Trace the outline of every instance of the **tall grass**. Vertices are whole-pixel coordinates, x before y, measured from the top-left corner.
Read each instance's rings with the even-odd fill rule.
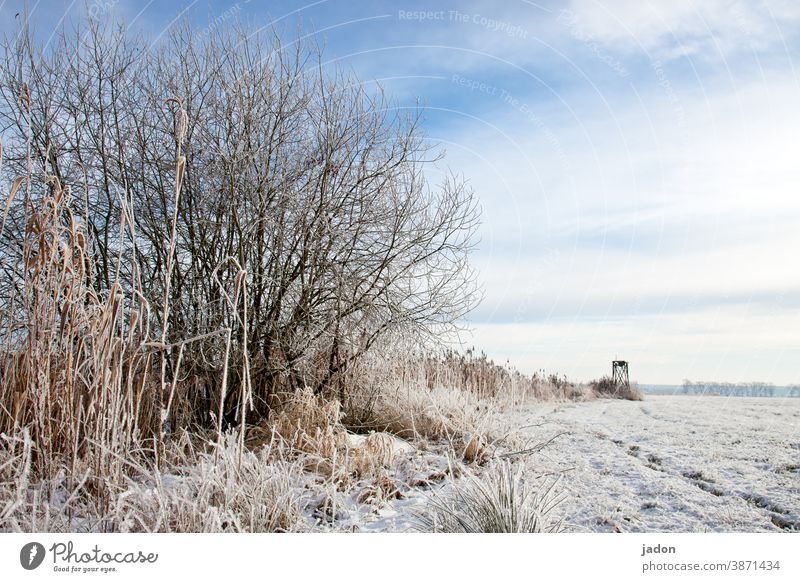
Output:
[[[119,255],[109,291],[101,296],[93,284],[94,258],[87,244],[86,225],[76,220],[71,208],[71,192],[54,175],[47,179],[47,190],[39,195],[26,191],[24,237],[13,253],[2,257],[7,271],[18,275],[4,287],[0,332],[0,433],[25,442],[29,479],[53,479],[63,472],[70,476],[85,475],[80,487],[98,503],[107,505],[124,488],[130,459],[140,457],[157,466],[163,461],[166,433],[174,428],[179,406],[186,407],[197,395],[180,394],[181,357],[186,346],[201,340],[223,340],[225,354],[220,390],[210,397],[219,401],[217,440],[222,438],[222,410],[227,384],[227,364],[231,349],[231,329],[170,345],[166,345],[169,305],[166,299],[160,309],[162,326],[158,332],[154,310],[145,298],[133,259]],[[244,436],[244,406],[249,400],[249,372],[246,357],[241,372],[240,442]],[[135,239],[133,212],[125,197],[120,195],[122,227],[131,239]],[[182,185],[184,164],[179,139],[175,175],[174,202],[176,208]],[[169,256],[165,267],[167,283],[173,267],[175,230],[173,221]],[[6,204],[7,209],[26,177],[15,181]],[[234,308],[244,292],[244,285],[238,283],[233,298]],[[185,112],[179,107],[179,126],[185,126]]]
[[[575,384],[557,376],[525,375],[509,366],[497,365],[484,354],[476,356],[471,350],[461,356],[452,351],[427,353],[391,346],[383,352],[377,351],[358,365],[349,378],[349,396],[343,403],[343,422],[349,429],[361,432],[372,430],[389,432],[405,438],[449,441],[459,455],[473,460],[481,455],[476,453],[489,443],[502,437],[500,417],[505,413],[519,409],[525,405],[546,400],[584,400],[594,398],[595,394],[588,386]]]
[[[106,297],[99,296],[91,286],[85,230],[74,219],[69,207],[70,192],[52,177],[49,192],[28,208],[29,216],[17,265],[22,271],[22,279],[6,305],[0,373],[0,433],[11,435],[27,434],[32,444],[30,458],[32,475],[51,477],[66,464],[74,475],[84,466],[89,472],[90,488],[102,494],[105,489],[122,478],[123,465],[118,460],[143,447],[156,450],[160,433],[161,392],[153,373],[154,351],[151,346],[150,307],[139,292],[126,296],[120,284],[114,284]]]
[[[501,396],[506,399],[523,398],[533,398],[538,400],[579,399],[586,396],[586,388],[569,381],[564,377],[553,374],[535,373],[531,375],[524,374],[509,364],[504,365],[496,363],[484,353],[477,354],[474,349],[468,349],[464,353],[448,350],[430,353],[409,350],[411,356],[404,359],[395,357],[396,365],[401,368],[398,377],[405,383],[421,383],[432,389],[438,386],[454,387],[482,398]]]

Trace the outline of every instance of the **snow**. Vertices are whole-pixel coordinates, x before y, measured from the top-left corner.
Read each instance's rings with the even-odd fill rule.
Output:
[[[390,447],[389,454],[393,456],[400,454],[408,454],[414,452],[414,446],[407,441],[396,436],[386,433],[382,433],[389,443]],[[348,445],[353,448],[366,446],[368,435],[348,433],[347,438]]]
[[[448,487],[449,476],[459,473],[458,464],[446,455],[447,447],[443,444],[416,448],[403,439],[387,435],[392,440],[393,460],[390,466],[384,467],[379,478],[372,477],[365,479],[346,491],[321,490],[312,487],[311,498],[306,500],[306,517],[308,526],[314,530],[326,530],[344,532],[418,532],[418,515],[423,512],[430,496],[435,491]],[[366,439],[363,435],[348,434],[348,441],[351,446],[363,445]]]
[[[694,396],[649,396],[642,402],[599,399],[591,402],[532,405],[514,413],[512,421],[524,435],[541,442],[564,432],[539,453],[521,458],[531,479],[543,472],[563,472],[562,486],[567,499],[560,508],[567,531],[697,532],[709,531],[777,531],[800,530],[800,399],[776,398],[730,398]]]

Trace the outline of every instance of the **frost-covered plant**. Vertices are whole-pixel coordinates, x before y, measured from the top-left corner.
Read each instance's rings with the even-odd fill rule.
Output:
[[[0,434],[0,532],[277,532],[305,530],[301,497],[305,480],[302,462],[274,458],[267,446],[257,451],[241,450],[235,434],[226,434],[221,442],[212,444],[210,451],[184,453],[176,448],[169,452],[170,459],[164,472],[152,464],[126,463],[134,477],[127,477],[125,487],[115,491],[108,504],[97,504],[91,494],[88,467],[83,470],[81,480],[71,477],[69,467],[60,467],[53,478],[33,482],[29,480],[32,443],[29,438],[12,439]]]
[[[102,509],[86,491],[90,486],[90,469],[81,463],[71,467],[61,465],[51,470],[52,477],[44,479],[32,479],[32,460],[35,446],[27,431],[23,430],[20,437],[13,437],[0,433],[0,532],[46,532],[101,531],[103,524]]]
[[[561,523],[551,513],[564,498],[556,491],[559,480],[547,480],[543,478],[533,481],[525,479],[520,468],[505,460],[484,475],[468,477],[464,482],[455,484],[449,493],[431,498],[428,512],[418,516],[418,529],[425,531],[452,533],[547,533],[559,531]]]
[[[177,466],[169,475],[154,471],[149,474],[146,482],[131,481],[128,491],[118,495],[112,517],[120,531],[167,532],[283,532],[304,529],[299,492],[304,480],[302,463],[271,459],[267,447],[254,451],[241,451],[234,435],[227,435],[222,442],[213,445],[213,451],[201,454],[184,466]]]
[[[591,390],[600,397],[607,397],[614,398],[637,401],[643,400],[643,394],[636,383],[628,385],[618,383],[608,376],[604,376],[598,380],[594,380],[589,383]]]

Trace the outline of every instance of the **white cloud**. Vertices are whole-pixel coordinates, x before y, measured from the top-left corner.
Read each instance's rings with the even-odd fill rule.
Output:
[[[623,0],[572,0],[561,20],[569,19],[575,28],[603,43],[623,49],[643,50],[661,58],[672,58],[689,54],[698,55],[713,53],[724,54],[736,49],[750,49],[761,50],[778,43],[794,33],[800,16],[800,5],[790,0],[767,1],[723,0],[641,0],[634,2]]]
[[[794,145],[800,130],[800,118],[794,113],[800,92],[792,80],[774,74],[769,77],[742,79],[735,88],[713,81],[681,96],[679,119],[655,86],[639,89],[644,105],[629,97],[609,96],[614,108],[600,109],[592,96],[565,95],[573,112],[534,109],[548,124],[545,131],[496,98],[485,98],[484,124],[456,117],[455,129],[446,128],[433,138],[449,138],[448,163],[464,171],[486,203],[488,240],[502,241],[504,248],[533,234],[546,237],[594,234],[632,227],[728,229],[760,222],[768,230],[770,222],[800,212],[800,203],[794,186],[800,179],[800,162]],[[549,134],[557,136],[557,148]]]

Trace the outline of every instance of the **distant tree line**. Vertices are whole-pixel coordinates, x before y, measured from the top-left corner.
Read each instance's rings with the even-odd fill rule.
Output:
[[[683,394],[709,394],[727,396],[770,397],[775,396],[775,386],[771,383],[759,382],[741,383],[698,381],[691,381],[687,379],[683,381]],[[800,395],[800,389],[797,394]]]

